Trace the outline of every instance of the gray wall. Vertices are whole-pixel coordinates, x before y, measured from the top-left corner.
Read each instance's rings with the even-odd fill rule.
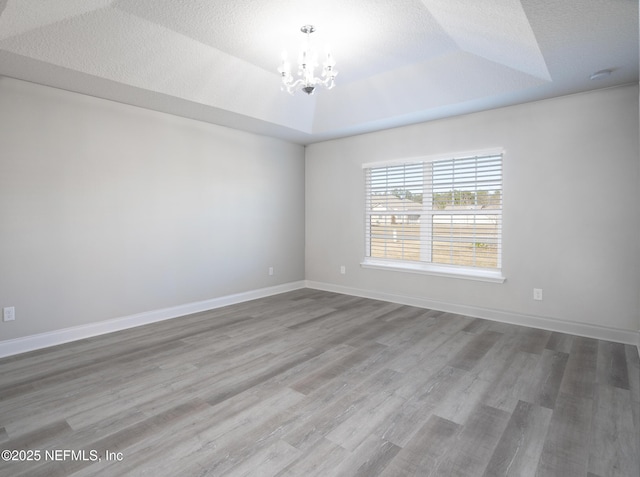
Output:
[[[121,317],[306,279],[349,289],[414,297],[440,303],[637,331],[640,327],[640,162],[637,85],[549,100],[311,145],[305,148],[281,141],[15,80],[0,77],[0,307],[16,305],[17,321],[0,324],[0,341]],[[498,284],[360,268],[364,252],[362,162],[487,148],[505,147],[504,271],[508,281]],[[544,301],[532,301],[533,287],[544,289]],[[275,266],[275,276],[268,277],[268,266]],[[346,265],[348,274],[341,276],[339,266]]]
[[[0,323],[0,341],[185,304],[304,279],[304,148],[294,144],[11,79],[0,77],[0,307],[16,306],[16,322]],[[270,265],[275,268],[274,276],[267,276]]]
[[[635,85],[526,104],[311,145],[306,154],[306,280],[336,287],[425,299],[447,306],[454,304],[486,311],[497,311],[632,331],[640,330],[640,221],[638,87]],[[364,199],[362,163],[493,147],[504,147],[504,191],[503,266],[506,282],[501,284],[361,268],[360,263],[364,255]],[[532,288],[543,288],[543,301],[532,300]],[[346,275],[340,275],[340,265],[348,267]]]

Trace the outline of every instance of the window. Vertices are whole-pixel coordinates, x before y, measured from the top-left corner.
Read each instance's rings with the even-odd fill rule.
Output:
[[[478,154],[460,155],[454,157],[365,165],[366,201],[366,252],[363,266],[399,268],[411,271],[449,275],[463,275],[471,278],[504,281],[501,274],[502,186],[502,151]]]

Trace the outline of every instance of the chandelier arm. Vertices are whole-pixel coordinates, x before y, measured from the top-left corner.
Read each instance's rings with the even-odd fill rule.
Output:
[[[303,79],[299,79],[289,85],[292,89],[294,89],[299,86],[302,85],[306,85],[305,81]]]
[[[335,86],[334,77],[329,77],[325,79],[320,81],[320,83],[328,89],[332,89]]]

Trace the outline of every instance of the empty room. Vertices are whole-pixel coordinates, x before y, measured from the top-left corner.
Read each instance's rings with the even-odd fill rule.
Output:
[[[640,474],[640,163],[639,16],[638,0],[327,0],[319,3],[306,0],[0,0],[0,476],[307,476],[636,477]]]

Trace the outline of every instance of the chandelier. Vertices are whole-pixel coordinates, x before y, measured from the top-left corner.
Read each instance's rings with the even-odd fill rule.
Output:
[[[309,95],[313,94],[317,85],[321,85],[331,90],[335,85],[334,80],[338,73],[334,70],[335,62],[330,52],[327,52],[323,64],[321,77],[315,77],[315,70],[318,65],[317,54],[311,49],[310,36],[315,30],[314,25],[305,25],[300,28],[302,33],[306,34],[306,43],[302,49],[299,56],[297,73],[298,79],[295,80],[291,72],[291,66],[287,58],[286,52],[283,53],[282,65],[277,69],[281,76],[283,85],[282,88],[292,95],[298,87],[304,92]]]

